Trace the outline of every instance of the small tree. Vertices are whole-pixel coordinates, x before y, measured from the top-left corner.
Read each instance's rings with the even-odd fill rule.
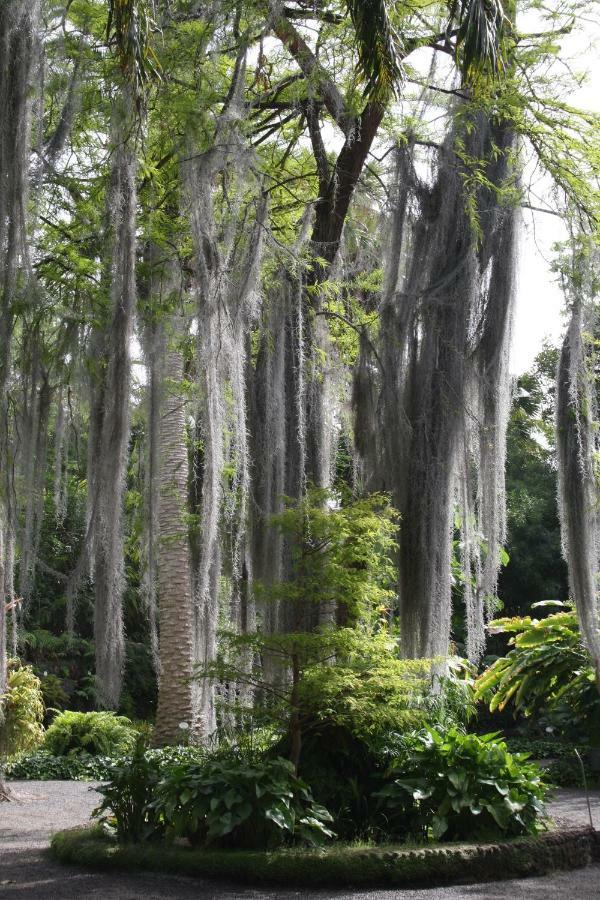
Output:
[[[10,793],[3,777],[4,766],[7,758],[30,749],[40,743],[43,737],[43,728],[44,706],[40,680],[34,673],[31,667],[22,665],[16,660],[11,660],[8,666],[7,689],[5,694],[0,697],[0,801],[10,799]]]
[[[362,671],[360,685],[369,683],[365,675],[383,659],[394,659],[394,642],[389,636],[390,604],[394,594],[394,568],[390,559],[396,547],[397,515],[384,495],[342,502],[347,499],[324,489],[311,488],[301,500],[289,500],[285,511],[271,519],[271,526],[282,531],[288,546],[288,578],[283,582],[257,585],[257,600],[264,611],[269,604],[278,604],[278,621],[284,625],[279,633],[267,633],[260,625],[255,633],[245,635],[223,630],[217,662],[197,672],[199,676],[250,688],[254,700],[253,715],[266,718],[288,731],[290,760],[298,768],[303,730],[315,707],[307,686],[319,683],[318,671],[327,667],[331,674],[345,672],[350,681],[358,666]],[[238,712],[249,707],[238,702]],[[230,712],[236,708],[236,702],[228,704]]]

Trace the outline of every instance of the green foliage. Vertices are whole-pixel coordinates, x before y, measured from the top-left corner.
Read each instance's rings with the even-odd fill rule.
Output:
[[[9,757],[31,749],[42,742],[43,736],[43,728],[44,706],[40,681],[36,676],[30,666],[24,666],[14,660],[9,665],[9,669],[6,694],[0,701],[0,757]]]
[[[359,70],[365,84],[365,94],[384,103],[396,90],[402,79],[402,71],[399,59],[400,39],[391,22],[386,0],[345,0],[355,31],[359,62]]]
[[[538,620],[529,616],[498,619],[488,626],[493,632],[511,635],[509,644],[512,648],[505,657],[499,658],[481,675],[476,684],[476,698],[488,702],[491,711],[502,710],[509,705],[526,716],[545,715],[564,733],[585,736],[595,744],[600,740],[600,699],[594,667],[581,641],[576,612],[571,608]]]
[[[511,755],[496,733],[483,736],[465,734],[453,727],[445,731],[429,728],[423,733],[416,735],[406,755],[401,755],[390,769],[388,783],[378,793],[393,831],[406,828],[422,835],[444,840],[483,839],[534,833],[539,829],[539,819],[544,813],[543,801],[546,791],[539,769],[522,755]]]
[[[289,500],[287,508],[270,523],[282,532],[289,550],[290,568],[288,581],[259,585],[258,596],[264,604],[277,602],[281,621],[285,621],[289,630],[272,634],[262,630],[247,634],[222,631],[218,661],[198,671],[198,675],[225,682],[251,685],[260,697],[252,712],[255,720],[290,734],[289,756],[297,766],[305,723],[314,718],[314,702],[318,690],[326,692],[319,702],[324,709],[336,705],[338,717],[371,719],[370,730],[378,727],[374,720],[381,710],[383,720],[398,722],[398,711],[406,709],[407,674],[416,680],[426,667],[400,663],[395,654],[395,642],[387,627],[395,575],[390,555],[395,547],[396,515],[382,494],[356,501],[335,492],[311,488],[300,501]],[[245,714],[239,704],[227,702],[223,718]],[[318,621],[324,614],[331,624],[318,628]],[[383,697],[389,708],[384,712]]]
[[[40,678],[47,708],[57,710],[70,709],[87,709],[95,703],[95,682],[92,673],[94,665],[94,644],[89,640],[63,633],[62,626],[57,626],[61,631],[60,636],[47,628],[37,627],[24,632],[21,637],[21,643],[25,657],[33,666],[36,673]],[[54,612],[60,611],[64,614],[62,602],[54,598]],[[45,593],[44,606],[52,599],[52,593]]]
[[[537,357],[531,370],[519,378],[508,427],[506,480],[509,563],[501,570],[499,588],[505,616],[526,614],[531,599],[540,601],[553,599],[566,600],[568,596],[567,571],[561,550],[561,540],[557,504],[557,477],[554,444],[554,385],[558,356],[555,348],[546,346]],[[499,642],[493,639],[490,644],[495,648]]]
[[[112,760],[101,756],[92,756],[83,752],[75,755],[63,756],[56,756],[43,749],[17,757],[10,761],[6,768],[7,777],[17,780],[54,780],[83,781],[104,779],[108,776]]]
[[[505,67],[505,41],[507,28],[510,24],[506,16],[505,9],[506,4],[498,0],[453,0],[449,5],[451,21],[455,19],[458,25],[457,46],[459,53],[463,75],[467,79],[482,71],[487,71],[494,76]]]
[[[364,894],[372,893],[375,886],[398,891],[407,888],[428,888],[417,892],[422,897],[439,894],[431,886],[453,883],[464,887],[450,893],[465,897],[470,893],[467,884],[556,873],[558,867],[570,868],[587,865],[594,846],[594,836],[583,837],[579,831],[563,832],[559,843],[553,833],[502,842],[491,847],[476,845],[421,848],[420,852],[396,846],[377,848],[354,843],[344,845],[337,842],[325,848],[285,848],[269,852],[208,849],[194,850],[183,846],[160,844],[116,844],[97,826],[59,831],[51,840],[52,857],[64,863],[118,873],[125,871],[169,873],[204,879],[220,878],[257,887],[259,896],[266,894],[265,885],[272,885],[271,895],[284,896],[292,889],[295,896],[306,896],[311,889],[322,889],[318,896],[354,896],[349,887],[362,888]]]
[[[474,712],[472,681],[462,661],[449,660],[445,675],[440,678],[430,660],[400,660],[397,656],[397,642],[381,634],[365,642],[341,664],[322,666],[308,671],[301,687],[302,721],[303,734],[299,773],[310,784],[316,799],[334,813],[336,832],[345,839],[368,838],[378,841],[387,839],[386,824],[382,819],[374,794],[381,785],[381,778],[391,759],[404,749],[407,734],[425,725],[437,722],[464,727]],[[288,753],[290,742],[288,735],[278,746],[279,752]]]
[[[366,740],[388,732],[410,730],[420,724],[426,714],[425,699],[431,690],[431,662],[427,660],[402,660],[397,657],[397,643],[392,636],[381,632],[351,647],[344,659],[334,665],[317,665],[306,670],[300,689],[300,702],[303,714],[315,727],[324,722],[347,729],[358,738]]]
[[[473,684],[468,664],[454,658],[439,664],[427,659],[411,660],[399,659],[397,638],[387,632],[381,631],[374,635],[351,636],[355,639],[347,644],[345,656],[333,665],[312,667],[306,670],[300,689],[299,696],[302,713],[310,723],[310,729],[318,729],[320,724],[326,723],[347,730],[357,738],[373,745],[385,742],[390,734],[411,731],[427,723],[435,722],[465,725],[474,714]],[[437,674],[438,667],[444,671],[443,675]]]
[[[384,616],[394,595],[393,589],[395,570],[390,558],[396,547],[395,539],[398,515],[385,495],[375,494],[363,499],[353,499],[343,494],[323,489],[311,488],[301,500],[287,498],[285,511],[271,518],[271,525],[285,536],[291,546],[291,574],[289,580],[273,585],[263,585],[259,595],[266,601],[278,601],[288,607],[294,620],[300,625],[312,606],[340,606],[347,622],[367,621],[371,623]]]
[[[104,780],[112,776],[115,765],[127,767],[129,756],[124,756],[116,759],[108,756],[94,756],[82,751],[78,753],[65,756],[56,756],[42,749],[31,753],[24,754],[10,760],[6,768],[7,775],[11,778],[19,780]],[[149,749],[144,752],[148,763],[161,772],[173,765],[188,762],[197,762],[205,757],[205,751],[197,747],[183,747],[179,746],[159,749]]]
[[[130,719],[106,711],[85,713],[81,712],[65,711],[57,716],[46,732],[44,740],[44,747],[49,753],[59,756],[84,752],[96,756],[108,756],[130,751],[135,743],[136,731]]]
[[[574,759],[575,745],[571,743],[559,741],[555,739],[540,739],[524,737],[512,737],[506,738],[506,743],[511,753],[527,754],[530,759],[537,760],[553,758],[560,759]]]
[[[282,758],[249,761],[239,758],[212,758],[203,763],[179,765],[170,768],[159,784],[154,808],[159,812],[170,835],[187,837],[195,844],[265,849],[287,843],[303,843],[316,846],[334,834],[328,826],[333,819],[327,810],[315,802],[307,785],[295,775],[293,765]]]
[[[101,818],[114,829],[118,840],[123,842],[148,840],[159,835],[162,830],[161,820],[158,812],[153,805],[159,774],[158,759],[147,756],[145,740],[140,735],[135,743],[132,755],[110,765],[105,783],[97,788],[103,799],[99,806],[94,810],[93,815]]]

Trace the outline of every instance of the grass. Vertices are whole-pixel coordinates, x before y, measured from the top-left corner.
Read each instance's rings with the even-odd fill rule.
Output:
[[[246,884],[265,884],[307,887],[379,886],[402,887],[487,881],[546,874],[555,870],[576,868],[589,864],[596,855],[594,834],[586,829],[548,833],[499,843],[482,845],[449,844],[410,850],[403,847],[370,848],[337,844],[323,850],[289,849],[268,852],[248,851],[197,850],[160,843],[119,845],[103,833],[99,825],[60,832],[54,836],[51,845],[52,854],[60,861],[105,870],[117,869],[167,872],[173,874],[225,879]]]

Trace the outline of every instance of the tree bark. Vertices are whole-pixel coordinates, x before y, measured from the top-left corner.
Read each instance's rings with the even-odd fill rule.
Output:
[[[157,746],[181,742],[182,736],[193,728],[193,686],[191,682],[193,651],[193,606],[189,538],[185,516],[188,494],[188,452],[185,435],[185,404],[181,390],[184,371],[183,353],[175,344],[167,350],[165,364],[164,395],[160,428],[160,473],[158,573],[159,637],[160,672],[157,715],[153,741]],[[181,333],[181,323],[177,322],[175,328],[175,342]],[[181,729],[182,722],[188,726],[188,731]]]

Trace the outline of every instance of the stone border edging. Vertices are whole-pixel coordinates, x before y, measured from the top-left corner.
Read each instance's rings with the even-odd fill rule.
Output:
[[[196,851],[185,848],[152,844],[116,845],[102,836],[97,827],[59,832],[52,840],[51,852],[61,862],[103,869],[137,869],[183,875],[217,878],[257,885],[285,885],[289,887],[415,887],[473,883],[545,875],[555,871],[580,868],[600,859],[600,833],[584,828],[552,831],[535,836],[482,845],[455,845],[428,847],[411,850],[343,848],[333,847],[325,851]]]

